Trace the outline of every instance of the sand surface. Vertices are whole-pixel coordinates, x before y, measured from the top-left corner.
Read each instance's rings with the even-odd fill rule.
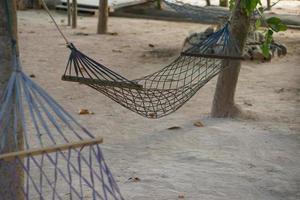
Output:
[[[19,32],[21,55],[24,70],[29,74],[35,74],[35,80],[86,127],[97,136],[103,136],[105,141],[102,146],[107,161],[120,187],[125,199],[154,200],[165,200],[178,199],[180,195],[189,200],[293,200],[300,199],[300,38],[300,31],[292,30],[276,35],[276,39],[287,45],[289,53],[286,57],[274,59],[268,63],[247,62],[243,63],[236,95],[236,100],[244,110],[251,110],[254,114],[256,119],[214,119],[209,117],[210,109],[216,82],[216,77],[199,91],[187,104],[174,114],[158,120],[145,119],[125,109],[104,96],[85,86],[60,80],[68,57],[69,51],[43,11],[21,11],[19,15]],[[91,57],[129,78],[138,78],[162,68],[178,55],[185,37],[191,32],[204,30],[208,25],[160,21],[113,18],[109,18],[109,31],[118,35],[96,35],[96,17],[80,17],[78,29],[73,30],[65,26],[66,20],[65,15],[55,14],[56,18],[69,39],[80,49]],[[94,115],[77,115],[80,108],[86,108],[95,113]],[[192,124],[200,120],[205,127],[197,127]],[[129,179],[135,176],[141,180],[134,182]],[[176,125],[181,129],[169,130],[167,129]],[[155,47],[148,47],[151,43]]]

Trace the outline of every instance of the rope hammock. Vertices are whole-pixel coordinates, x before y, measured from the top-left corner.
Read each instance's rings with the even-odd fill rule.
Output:
[[[165,4],[169,7],[177,12],[182,14],[189,18],[196,20],[198,20],[204,18],[213,22],[217,21],[215,19],[220,20],[221,17],[229,17],[230,13],[228,10],[215,6],[199,6],[193,5],[176,0],[175,2],[173,1],[163,0],[164,4]]]
[[[203,42],[203,41],[184,52],[170,64],[158,71],[144,77],[133,80],[129,80],[92,59],[77,49],[74,44],[70,43],[59,27],[43,0],[41,1],[43,6],[53,22],[60,34],[66,42],[68,47],[71,51],[62,80],[84,84],[98,91],[124,107],[140,115],[149,118],[160,118],[178,110],[182,106],[202,87],[222,70],[226,67],[222,65],[222,59],[243,59],[234,39],[231,35],[230,26],[230,22],[226,23],[221,30],[213,34]],[[203,49],[200,51],[196,48]]]
[[[133,80],[129,80],[118,74],[79,51],[72,43],[68,45],[71,51],[64,75],[62,76],[62,80],[82,83],[100,92],[126,108],[142,116],[149,118],[160,118],[178,110],[182,106],[202,87],[222,70],[221,63],[222,59],[242,59],[241,54],[235,42],[230,33],[230,26],[228,22],[221,30],[213,34],[205,40],[185,51],[177,58],[167,66],[156,72],[141,78]]]
[[[0,199],[7,200],[33,200],[37,199],[44,200],[56,200],[71,199],[86,200],[90,199],[97,200],[124,200],[115,181],[105,161],[101,150],[99,144],[102,143],[102,138],[97,138],[82,126],[39,86],[30,79],[22,70],[16,46],[16,41],[12,34],[11,25],[10,0],[5,0],[7,19],[9,24],[8,29],[11,36],[12,58],[12,73],[8,81],[5,89],[0,98]]]
[[[36,199],[51,199],[55,200],[70,199],[104,199],[121,200],[123,199],[116,183],[105,161],[99,145],[103,140],[100,138],[96,138],[83,127],[40,87],[36,84],[26,75],[21,70],[19,61],[15,60],[16,67],[9,80],[5,91],[1,98],[0,117],[0,183],[1,187],[0,192],[1,199],[8,199],[12,200],[23,199],[29,200]],[[20,181],[24,183],[24,187],[20,188]],[[22,172],[25,174],[22,179]],[[24,144],[20,143],[24,140]],[[15,191],[22,191],[18,193]]]

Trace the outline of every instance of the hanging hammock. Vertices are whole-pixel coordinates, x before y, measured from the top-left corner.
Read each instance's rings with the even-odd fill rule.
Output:
[[[204,41],[192,47],[184,52],[171,63],[162,69],[154,73],[138,79],[132,80],[127,79],[82,53],[72,44],[67,45],[71,51],[64,75],[62,76],[62,80],[66,81],[77,82],[87,85],[105,95],[130,110],[142,116],[149,118],[160,118],[178,110],[182,106],[202,87],[222,70],[221,63],[222,59],[243,59],[229,30],[229,24],[226,24],[221,30],[213,34]]]
[[[197,6],[186,3],[184,3],[181,1],[176,0],[175,2],[173,1],[163,0],[164,4],[165,4],[173,10],[186,16],[186,17],[190,18],[194,20],[204,19],[213,22],[219,21],[221,17],[228,17],[231,13],[226,9],[215,6]]]
[[[130,81],[114,72],[80,52],[74,45],[70,45],[71,52],[67,66],[64,74],[61,79],[67,81],[79,82],[87,85],[102,93],[123,106],[136,113],[149,118],[159,118],[169,114],[177,110],[187,101],[203,86],[212,78],[220,72],[221,68],[221,61],[213,58],[206,58],[186,56],[180,56],[170,64],[159,71],[139,79]]]
[[[96,138],[83,127],[40,87],[36,84],[26,75],[22,72],[18,58],[14,56],[14,70],[7,84],[6,89],[1,98],[0,109],[0,199],[11,200],[32,200],[36,199],[45,200],[80,199],[119,200],[123,199],[116,183],[108,167],[105,162],[99,145],[103,140],[100,138]]]
[[[222,59],[241,59],[241,54],[231,34],[228,22],[220,31],[213,34],[203,43],[196,45],[184,52],[170,64],[158,71],[154,73],[138,79],[133,80],[129,80],[92,59],[77,49],[74,44],[70,43],[61,30],[43,0],[42,1],[43,6],[59,32],[67,44],[67,46],[71,51],[69,58],[62,80],[81,83],[90,87],[105,95],[126,108],[142,116],[149,118],[159,118],[167,115],[177,110],[187,102],[202,87],[222,70],[225,68],[222,65]],[[199,53],[198,48],[203,49]]]

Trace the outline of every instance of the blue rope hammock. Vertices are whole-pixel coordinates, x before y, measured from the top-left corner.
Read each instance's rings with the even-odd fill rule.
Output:
[[[103,199],[122,200],[123,198],[115,181],[105,161],[99,145],[97,144],[82,146],[80,149],[70,148],[63,150],[58,149],[54,152],[48,153],[45,149],[59,145],[70,144],[95,138],[92,134],[82,126],[39,86],[30,79],[27,75],[22,72],[18,58],[14,57],[15,68],[9,80],[5,91],[1,98],[0,117],[0,185],[5,187],[0,189],[1,198],[17,200],[21,195],[14,192],[19,183],[16,171],[20,168],[24,173],[24,187],[21,188],[23,199],[29,200],[37,198],[44,199],[65,199],[65,195],[69,194],[68,199],[87,199],[86,197],[93,199]],[[37,156],[29,154],[24,157],[16,156],[21,152],[27,151],[34,148],[42,152]],[[10,153],[14,152],[16,155],[7,160],[8,151]],[[19,149],[22,139],[24,142],[23,148]]]
[[[23,72],[19,58],[17,54],[15,38],[11,37],[11,42],[12,54],[13,54],[11,63],[13,71],[7,83],[5,90],[0,98],[0,199],[7,200],[31,200],[35,199],[48,200],[78,199],[79,200],[91,199],[108,200],[124,200],[110,170],[107,165],[99,145],[103,141],[98,139],[80,124],[69,114],[51,97],[39,86],[35,83]],[[9,11],[11,0],[6,0],[5,3],[8,21],[11,22],[11,14]],[[11,23],[8,29],[12,37]]]

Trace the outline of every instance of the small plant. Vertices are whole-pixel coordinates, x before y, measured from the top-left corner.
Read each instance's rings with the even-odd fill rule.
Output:
[[[280,18],[274,17],[268,18],[267,20],[264,14],[264,10],[262,6],[261,0],[239,0],[248,16],[251,15],[258,15],[259,17],[260,18],[256,19],[255,24],[256,28],[263,26],[265,27],[264,33],[265,37],[264,43],[261,45],[261,49],[264,56],[264,57],[269,58],[270,54],[269,52],[270,48],[270,46],[273,40],[273,36],[274,32],[278,32],[285,31],[287,30],[287,26],[282,22]],[[236,4],[236,0],[230,0],[229,4],[230,6],[231,11],[235,8]]]

